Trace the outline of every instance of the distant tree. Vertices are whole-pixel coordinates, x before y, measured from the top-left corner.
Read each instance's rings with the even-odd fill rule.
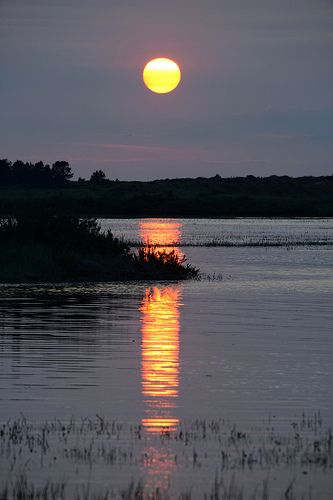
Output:
[[[90,178],[90,182],[95,184],[99,184],[104,182],[106,180],[106,176],[104,172],[102,170],[98,170],[93,172]]]
[[[70,180],[73,176],[73,174],[70,167],[68,162],[64,161],[56,161],[52,166],[51,172],[54,179],[58,182],[66,182]]]
[[[7,185],[11,183],[12,170],[11,169],[12,164],[11,163],[8,159],[0,159],[0,185]]]
[[[30,163],[25,163],[20,160],[16,160],[12,165],[12,176],[13,184],[22,185],[28,185],[31,180],[31,176],[32,166]]]
[[[54,186],[58,186],[67,182],[71,179],[73,175],[68,162],[64,161],[57,161],[51,167],[41,161],[34,163],[18,160],[13,163],[6,159],[0,159],[0,185],[3,186],[7,185],[33,187]]]
[[[33,165],[32,166],[32,171],[31,180],[34,186],[45,186],[52,185],[52,182],[54,182],[53,177],[50,166],[49,165],[45,165],[41,160]]]

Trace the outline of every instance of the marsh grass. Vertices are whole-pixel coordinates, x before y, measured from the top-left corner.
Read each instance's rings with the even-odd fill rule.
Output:
[[[300,485],[301,478],[309,477],[324,480],[332,476],[333,458],[331,429],[324,426],[319,413],[310,418],[303,415],[300,421],[291,422],[287,430],[278,432],[269,420],[259,429],[253,428],[246,431],[224,420],[198,420],[180,423],[176,430],[164,429],[152,439],[141,425],[124,424],[115,420],[109,421],[98,415],[95,419],[72,420],[66,423],[56,420],[42,424],[33,424],[23,417],[3,424],[0,429],[0,462],[2,473],[0,480],[0,500],[62,500],[74,498],[78,500],[100,500],[109,498],[153,500],[203,498],[209,500],[266,500],[275,499],[292,500],[317,498],[311,494],[315,484],[305,491]],[[165,487],[148,485],[145,478],[151,467],[160,467],[162,473],[166,463],[193,479],[199,473],[205,478],[199,496],[193,485],[177,491],[172,490],[172,482]],[[107,484],[92,479],[102,469],[110,479]],[[269,478],[280,473],[279,492]],[[250,486],[246,481],[248,477],[256,478],[255,484]],[[122,470],[127,472],[121,483],[118,476]],[[63,469],[67,472],[66,479],[60,479]]]
[[[22,474],[17,479],[10,488],[6,487],[0,492],[0,500],[7,500],[106,500],[110,499],[129,500],[191,500],[198,497],[190,491],[183,491],[178,494],[170,496],[169,492],[156,488],[150,491],[146,491],[142,479],[136,482],[132,480],[126,487],[116,490],[112,488],[101,489],[99,492],[92,492],[89,482],[80,488],[71,496],[67,495],[65,482],[57,484],[47,481],[42,487],[36,487],[33,483],[29,483],[26,475]],[[269,500],[272,498],[269,492],[267,479],[250,493],[244,493],[244,489],[238,486],[236,477],[232,476],[231,480],[226,481],[216,476],[210,487],[210,491],[203,494],[203,500]],[[297,495],[294,490],[294,482],[292,481],[282,493],[281,500],[312,500],[311,491],[307,494]]]
[[[185,248],[199,247],[212,248],[218,247],[235,248],[245,247],[246,248],[276,248],[284,247],[288,248],[303,247],[332,246],[333,244],[333,240],[331,235],[328,235],[320,239],[312,239],[304,237],[301,237],[297,239],[288,237],[280,237],[272,238],[268,236],[263,236],[259,238],[240,238],[237,240],[233,240],[227,237],[204,241],[190,242],[183,241],[163,244],[156,243],[154,246],[157,248],[161,247],[168,248],[180,247]],[[135,241],[129,241],[128,244],[131,248],[141,247],[143,243]]]

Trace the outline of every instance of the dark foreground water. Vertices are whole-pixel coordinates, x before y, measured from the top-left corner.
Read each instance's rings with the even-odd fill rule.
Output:
[[[147,219],[133,220],[103,221],[103,228],[113,227],[115,234],[135,242],[147,240],[162,247],[180,243],[190,262],[200,268],[204,276],[202,280],[182,283],[118,283],[86,285],[0,286],[0,422],[17,417],[22,413],[33,422],[51,421],[54,417],[68,421],[71,416],[116,419],[127,425],[141,424],[148,448],[157,449],[153,459],[155,475],[164,474],[165,452],[174,461],[175,442],[160,445],[160,433],[166,430],[176,432],[181,422],[192,422],[197,419],[215,420],[224,419],[241,426],[244,431],[263,430],[270,424],[288,434],[292,423],[302,419],[303,412],[312,419],[315,414],[328,425],[333,424],[333,290],[332,245],[315,246],[314,242],[327,243],[333,239],[333,220],[270,221],[254,220],[223,221]],[[197,476],[213,482],[217,461],[207,461],[206,466],[183,469],[175,464],[168,468],[162,487],[178,493],[184,485],[189,488]],[[315,498],[332,498],[332,470],[316,473],[297,471],[305,492],[312,485],[318,489]],[[144,466],[134,469],[124,462],[122,481],[151,475]],[[272,491],[293,478],[293,472],[283,468],[277,474]],[[243,474],[242,481],[252,481],[253,485],[270,473],[266,466],[263,476]],[[197,448],[209,452],[215,447],[213,438],[208,444],[200,443]],[[103,465],[98,466],[102,485],[106,480]],[[34,473],[36,478],[47,477],[48,469],[41,474]],[[65,474],[66,467],[59,466],[58,474]],[[269,243],[287,246],[255,246]],[[127,435],[122,442],[130,442]]]

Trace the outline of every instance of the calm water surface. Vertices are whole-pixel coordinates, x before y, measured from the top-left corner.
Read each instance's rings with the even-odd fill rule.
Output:
[[[0,420],[4,421],[22,413],[37,422],[47,419],[102,415],[128,422],[140,422],[147,433],[153,435],[165,427],[176,428],[180,420],[198,418],[227,418],[245,425],[256,424],[271,416],[281,423],[320,410],[327,422],[333,423],[333,299],[332,246],[262,247],[206,247],[201,245],[223,239],[234,242],[260,242],[264,238],[274,241],[333,240],[333,220],[307,221],[138,219],[130,220],[101,221],[105,229],[111,227],[116,235],[135,241],[149,241],[162,246],[184,244],[177,251],[186,253],[190,262],[201,269],[205,277],[201,280],[181,283],[121,283],[78,285],[0,286]]]
[[[0,290],[1,368],[0,413],[2,421],[22,411],[36,419],[56,416],[69,418],[72,414],[93,415],[97,412],[133,421],[140,419],[149,427],[188,417],[232,415],[236,418],[261,418],[272,413],[286,416],[296,412],[320,410],[333,418],[332,380],[333,376],[333,338],[332,333],[333,263],[331,246],[301,246],[289,249],[284,247],[190,247],[184,249],[190,262],[217,279],[180,283],[117,283],[96,285],[32,286],[2,286]],[[171,242],[208,241],[227,228],[234,239],[245,232],[260,240],[265,229],[270,238],[293,230],[293,237],[307,233],[312,238],[333,234],[333,220],[298,221],[222,220],[137,219],[113,221],[114,234],[135,240],[148,240],[162,246]],[[112,225],[108,220],[102,222],[106,228]]]

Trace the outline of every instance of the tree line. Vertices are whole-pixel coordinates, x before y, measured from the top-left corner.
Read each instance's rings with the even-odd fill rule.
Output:
[[[7,159],[0,159],[0,186],[44,187],[57,187],[65,185],[72,179],[73,175],[72,169],[67,161],[57,161],[51,165],[45,164],[41,161],[35,163],[29,162],[24,162],[20,160],[12,162]],[[101,170],[96,170],[91,176],[89,181],[93,184],[99,184],[107,181],[105,173]],[[84,179],[80,178],[78,182],[86,182]]]

